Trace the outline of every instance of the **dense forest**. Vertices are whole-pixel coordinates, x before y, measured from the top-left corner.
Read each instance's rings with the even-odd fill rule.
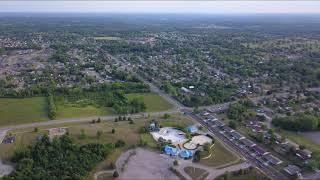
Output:
[[[13,162],[17,163],[17,169],[9,176],[4,178],[4,180],[34,179],[84,179],[95,166],[99,162],[106,158],[112,151],[115,145],[111,144],[95,144],[77,145],[66,135],[55,139],[51,142],[47,136],[43,136],[42,139],[35,144],[26,149],[15,152],[13,159],[12,157]]]

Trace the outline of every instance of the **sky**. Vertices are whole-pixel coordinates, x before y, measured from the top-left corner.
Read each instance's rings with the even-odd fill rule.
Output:
[[[32,1],[0,1],[0,12],[59,12],[63,13],[67,12],[98,13],[188,13],[233,14],[268,13],[285,13],[320,14],[320,1],[157,1],[153,0],[145,1],[84,1],[58,1],[54,0],[48,1]]]

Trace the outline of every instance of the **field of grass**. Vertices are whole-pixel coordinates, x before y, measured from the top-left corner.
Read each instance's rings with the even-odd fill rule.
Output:
[[[146,111],[148,112],[152,112],[163,111],[168,110],[173,107],[172,104],[171,104],[164,99],[160,96],[154,93],[132,93],[134,94],[129,94],[126,96],[130,99],[135,98],[143,98],[144,101],[147,107]]]
[[[99,108],[92,106],[80,107],[76,107],[62,104],[58,104],[57,107],[57,118],[55,119],[71,118],[82,117],[101,116],[113,115],[114,113],[111,107],[100,107]]]
[[[47,111],[47,101],[45,97],[36,97],[32,98],[0,98],[0,126],[7,125],[13,125],[26,123],[33,122],[45,121],[48,120]]]
[[[209,173],[206,170],[202,169],[189,166],[190,167],[185,167],[184,170],[189,176],[193,179],[201,180],[206,178],[207,177]]]
[[[90,122],[74,123],[66,123],[58,125],[54,125],[41,127],[38,127],[39,131],[34,133],[34,128],[29,128],[16,130],[9,132],[16,136],[16,141],[12,144],[0,144],[0,158],[8,159],[12,156],[14,151],[20,148],[26,147],[36,141],[37,136],[48,133],[48,128],[59,127],[67,127],[71,137],[75,142],[79,144],[96,143],[114,143],[120,139],[125,141],[126,145],[123,150],[133,146],[136,146],[139,142],[140,138],[143,138],[147,143],[147,147],[153,148],[156,147],[156,143],[152,138],[150,134],[138,134],[139,129],[147,124],[152,119],[157,119],[162,123],[166,123],[174,126],[178,125],[182,125],[186,126],[194,123],[192,120],[179,115],[173,115],[168,119],[161,119],[161,117],[154,117],[134,119],[133,118],[134,124],[131,124],[127,121],[113,122],[115,121],[104,121],[100,123],[91,124]],[[114,152],[111,157],[111,161],[116,159],[121,153]],[[82,129],[86,136],[83,140],[80,136]],[[97,132],[99,131],[103,132],[100,138],[97,138]],[[113,127],[116,133],[112,134],[112,131]]]
[[[0,126],[12,125],[29,123],[34,122],[48,121],[49,119],[47,115],[47,101],[46,97],[34,97],[32,98],[0,98]],[[56,119],[73,118],[83,117],[100,116],[114,115],[113,109],[109,107],[100,107],[90,106],[80,107],[76,105],[68,104],[63,103],[65,102],[56,101],[57,111],[57,115]],[[156,94],[152,93],[143,93],[139,94],[127,94],[128,98],[131,99],[137,97],[142,97],[147,107],[146,112],[153,112],[169,110],[173,106],[165,100],[160,96]]]
[[[220,176],[215,179],[220,180],[228,179],[237,180],[268,180],[269,178],[263,173],[257,169],[255,168],[251,168],[253,169],[248,169],[247,168],[246,173],[240,174],[236,171],[231,173],[229,171],[229,175],[227,179],[225,174]]]
[[[202,159],[201,158],[200,163],[205,165],[214,167],[219,168],[217,167],[223,166],[227,164],[234,164],[239,162],[240,160],[236,155],[225,148],[220,142],[216,141],[211,151],[212,151],[212,155],[210,158],[206,159]]]

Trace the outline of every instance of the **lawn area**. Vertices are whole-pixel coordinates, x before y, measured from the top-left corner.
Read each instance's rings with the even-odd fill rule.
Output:
[[[80,107],[76,107],[68,105],[60,104],[60,102],[57,106],[57,118],[55,119],[74,118],[79,117],[83,117],[102,116],[113,115],[114,113],[111,107],[96,107],[92,106]]]
[[[163,111],[168,110],[173,107],[172,104],[171,104],[164,99],[160,96],[154,93],[132,93],[134,94],[129,94],[126,96],[130,99],[137,98],[143,98],[144,101],[147,107],[146,112],[152,112]]]
[[[202,180],[206,178],[209,174],[206,170],[202,169],[189,166],[190,167],[185,167],[184,170],[192,179]]]
[[[236,180],[268,180],[269,178],[263,173],[257,169],[255,168],[249,169],[251,168],[245,170],[244,169],[240,175],[238,171],[233,172],[229,172],[227,176],[226,174],[220,176],[215,179],[219,180],[229,179]]]
[[[103,116],[111,115],[115,115],[115,113],[111,107],[101,107],[89,106],[81,107],[77,104],[74,105],[69,103],[65,103],[61,101],[58,100],[56,103],[57,107],[57,118],[55,119],[73,118],[80,117]],[[160,96],[156,94],[152,93],[135,93],[133,94],[129,94],[126,96],[130,99],[135,98],[143,98],[144,101],[147,107],[146,112],[153,112],[169,110],[172,106],[171,104],[166,101]]]
[[[168,119],[161,119],[161,117],[155,116],[147,118],[143,118],[133,119],[134,123],[130,125],[128,121],[121,121],[117,122],[111,121],[104,121],[100,123],[91,124],[90,122],[72,123],[68,123],[39,127],[38,128],[38,132],[33,132],[35,128],[28,128],[16,130],[9,132],[16,136],[16,141],[12,144],[0,144],[0,158],[8,159],[12,156],[14,151],[20,148],[22,148],[35,142],[38,135],[47,134],[49,128],[58,127],[67,127],[71,137],[75,142],[79,144],[96,143],[114,143],[118,140],[124,140],[126,144],[125,147],[121,148],[120,152],[115,151],[109,158],[107,162],[108,165],[120,155],[122,151],[130,147],[135,146],[139,143],[141,137],[147,142],[147,147],[153,148],[157,146],[155,142],[150,134],[139,134],[139,129],[147,124],[152,119],[156,119],[160,122],[169,124],[174,126],[177,125],[184,125],[186,126],[194,123],[191,119],[184,117],[180,115],[173,115]],[[83,140],[80,136],[82,129],[86,136]],[[100,131],[102,132],[101,138],[97,138],[97,132]],[[113,135],[112,131],[113,127],[115,129],[115,133]],[[105,168],[106,163],[100,167]]]
[[[212,155],[210,158],[206,159],[202,159],[201,158],[200,163],[208,166],[216,167],[216,168],[229,164],[234,164],[239,162],[240,160],[235,154],[231,152],[227,149],[219,142],[216,140],[214,145],[211,150],[212,151]]]
[[[0,126],[21,124],[33,122],[45,121],[49,120],[47,114],[47,101],[46,97],[35,97],[31,98],[0,98]]]

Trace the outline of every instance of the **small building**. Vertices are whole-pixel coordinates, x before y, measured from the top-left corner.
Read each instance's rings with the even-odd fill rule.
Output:
[[[297,150],[296,155],[300,158],[304,160],[310,159],[312,156],[312,152],[311,151],[307,149],[302,149],[304,150]]]
[[[198,130],[197,126],[195,125],[191,125],[187,127],[187,131],[192,134],[196,133]]]
[[[263,158],[273,165],[278,165],[282,163],[282,161],[276,157],[271,154],[268,154],[263,157]]]
[[[301,170],[298,166],[294,165],[288,165],[288,166],[283,169],[283,170],[289,174],[289,175],[294,176],[301,176]]]
[[[181,87],[181,90],[185,93],[190,93],[192,92],[188,89],[184,87]]]
[[[192,151],[188,150],[182,150],[179,155],[180,155],[181,158],[188,159],[192,158],[193,154]]]
[[[168,145],[167,144],[164,148],[164,151],[167,155],[174,156],[178,155],[178,149],[170,146]]]
[[[159,130],[159,128],[157,122],[154,120],[152,120],[149,125],[149,127],[148,127],[150,132],[160,131]]]

